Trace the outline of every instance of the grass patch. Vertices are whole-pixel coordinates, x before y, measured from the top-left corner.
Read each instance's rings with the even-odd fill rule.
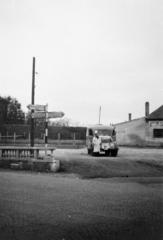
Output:
[[[71,161],[61,161],[61,167],[60,171],[63,172],[70,173],[74,173],[79,175],[83,178],[90,178],[107,177],[111,177],[107,170],[106,172],[106,167],[103,165],[97,162],[92,161],[91,163],[89,162],[72,160],[73,161],[69,160]]]
[[[138,164],[139,162],[139,164],[153,168],[155,168],[163,172],[163,165],[158,164],[157,162],[153,160],[154,161],[137,161]]]
[[[60,172],[77,174],[78,175],[82,178],[101,178],[122,177],[146,177],[163,176],[163,168],[155,164],[155,168],[152,168],[150,164],[146,164],[142,165],[142,163],[131,161],[117,161],[105,159],[96,159],[88,160],[82,159],[78,160],[72,159],[74,160],[61,160]]]
[[[29,171],[44,172],[50,172],[50,166],[49,162],[42,161],[40,160],[41,161],[37,160],[39,161],[26,160],[21,161],[8,159],[6,161],[6,159],[4,160],[0,160],[0,168],[6,169],[10,169],[10,168],[14,170],[25,170]]]

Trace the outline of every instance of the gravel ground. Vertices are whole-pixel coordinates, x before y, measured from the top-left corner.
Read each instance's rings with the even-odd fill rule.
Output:
[[[56,174],[48,173],[41,173],[22,171],[5,170],[1,169],[0,174],[0,240],[42,240],[46,239],[51,240],[136,240],[163,240],[163,190],[162,158],[163,149],[145,149],[121,148],[117,158],[103,157],[94,158],[86,154],[86,149],[76,150],[56,150],[55,157],[61,160],[61,166],[63,171]]]
[[[57,149],[55,152],[55,157],[61,161],[61,171],[67,173],[73,173],[78,175],[83,178],[97,178],[120,177],[152,177],[163,176],[163,149],[153,149],[147,148],[149,149],[133,148],[120,148],[119,152],[118,157],[107,157],[103,156],[97,157],[93,157],[88,155],[86,149],[71,150]]]
[[[53,240],[116,240],[138,240],[161,240],[163,236],[162,226],[163,222],[163,197],[162,192],[163,178],[124,178],[117,178],[98,180],[85,180],[73,177],[71,178],[56,175],[41,173],[18,172],[4,170],[0,172],[0,239],[5,240],[33,240],[37,239],[42,240],[46,239]]]

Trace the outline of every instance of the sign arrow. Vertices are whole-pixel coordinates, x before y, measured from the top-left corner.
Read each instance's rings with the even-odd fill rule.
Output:
[[[64,114],[63,112],[48,112],[48,118],[61,118],[65,115]]]
[[[65,115],[64,114],[63,112],[49,112],[47,114],[49,119],[50,118],[61,118]],[[44,112],[34,112],[34,118],[46,118],[46,113]]]
[[[30,110],[39,111],[37,112],[42,112],[46,111],[47,105],[33,105],[31,104],[26,107]]]

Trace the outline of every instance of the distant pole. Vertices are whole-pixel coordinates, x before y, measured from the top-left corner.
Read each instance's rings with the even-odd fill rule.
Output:
[[[32,72],[32,93],[31,100],[31,104],[34,105],[35,101],[35,57],[33,57]],[[30,143],[31,147],[34,147],[34,110],[31,110],[31,130],[30,139]]]
[[[100,105],[99,112],[99,123],[100,125],[101,117],[101,107]]]

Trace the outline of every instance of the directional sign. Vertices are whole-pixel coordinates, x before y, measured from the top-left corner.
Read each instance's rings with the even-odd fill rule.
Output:
[[[46,113],[44,112],[34,112],[33,114],[34,118],[45,118],[46,117]]]
[[[64,113],[62,112],[48,112],[48,118],[60,118],[64,116]],[[34,118],[45,118],[46,117],[46,113],[44,112],[34,112]]]
[[[47,105],[33,105],[31,104],[27,106],[28,109],[33,110],[40,112],[42,112],[46,111]]]
[[[48,112],[48,118],[60,118],[64,116],[64,113],[62,112]]]

